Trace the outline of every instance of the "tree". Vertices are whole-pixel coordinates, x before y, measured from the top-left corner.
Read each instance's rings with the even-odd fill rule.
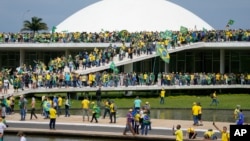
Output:
[[[42,18],[34,17],[33,18],[32,16],[31,21],[25,20],[23,23],[23,29],[22,27],[21,31],[33,31],[34,33],[39,31],[42,30],[48,30],[47,24],[43,22],[42,23]]]

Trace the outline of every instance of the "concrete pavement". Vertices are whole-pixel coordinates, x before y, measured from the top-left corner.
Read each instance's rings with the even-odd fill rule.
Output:
[[[30,120],[30,114],[28,114],[25,121],[20,121],[20,115],[17,113],[6,116],[7,123],[11,125],[10,127],[6,129],[5,133],[16,133],[21,130],[27,133],[25,134],[46,135],[55,135],[53,136],[65,135],[69,137],[72,136],[85,136],[97,138],[101,138],[103,137],[113,139],[119,139],[142,140],[140,139],[147,140],[173,140],[176,138],[170,134],[173,126],[174,125],[180,124],[185,134],[188,127],[193,127],[192,121],[184,120],[180,120],[158,119],[151,119],[152,123],[152,128],[147,136],[139,135],[135,137],[130,134],[126,136],[123,135],[122,132],[125,126],[126,118],[124,117],[118,117],[116,124],[110,123],[108,118],[104,119],[100,118],[98,119],[98,123],[91,123],[87,121],[83,121],[82,116],[78,115],[73,115],[69,117],[65,117],[63,116],[57,117],[56,122],[56,126],[67,126],[67,125],[72,127],[72,129],[64,128],[59,128],[61,129],[56,128],[56,130],[50,130],[48,124],[49,126],[49,119],[45,119],[38,113],[38,119],[34,119]],[[198,126],[194,127],[196,131],[200,134],[196,140],[202,140],[203,133],[208,129],[215,129],[212,124],[213,122],[203,121],[203,126]],[[222,122],[216,122],[216,125],[221,128],[225,126],[229,128],[230,124],[234,123]],[[154,130],[160,131],[166,131],[166,135],[163,134],[159,135],[153,133]],[[116,128],[117,132],[105,130],[97,130],[98,128],[102,129],[109,128]],[[81,130],[74,128],[77,126],[84,126],[86,130]],[[45,125],[45,129],[37,126],[38,125]],[[94,132],[89,130],[88,130],[89,127],[94,128]],[[29,127],[27,126],[31,124],[35,126]],[[19,127],[15,126],[19,124]],[[214,130],[214,131],[218,133],[218,131]],[[185,136],[185,140],[189,140],[186,138]]]

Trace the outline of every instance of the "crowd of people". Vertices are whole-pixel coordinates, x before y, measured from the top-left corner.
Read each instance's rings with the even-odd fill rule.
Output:
[[[4,94],[8,94],[8,89],[13,86],[14,92],[18,92],[18,90],[47,88],[45,89],[56,88],[67,88],[72,87],[76,88],[91,87],[96,87],[100,86],[107,87],[115,87],[126,86],[124,87],[133,86],[155,86],[153,85],[162,86],[172,86],[177,85],[181,86],[200,85],[225,85],[240,84],[242,85],[250,83],[249,74],[239,74],[229,73],[225,74],[215,73],[191,73],[171,72],[173,73],[160,72],[156,73],[152,72],[127,72],[115,73],[106,71],[100,72],[95,72],[87,74],[78,74],[74,72],[60,72],[46,71],[41,73],[31,72],[21,72],[15,71],[12,75],[4,72],[0,73],[0,92]]]
[[[241,29],[236,30],[232,29],[220,30],[208,30],[204,29],[202,30],[190,30],[186,32],[178,31],[172,31],[168,30],[164,31],[149,31],[133,32],[129,32],[125,30],[119,31],[102,31],[93,33],[89,32],[57,32],[51,33],[45,32],[41,33],[25,32],[12,33],[0,32],[0,43],[22,42],[31,43],[49,43],[53,42],[58,43],[73,43],[71,42],[77,43],[81,42],[90,43],[98,42],[99,43],[109,43],[120,42],[124,41],[127,42],[131,42],[137,40],[152,41],[169,40],[173,46],[177,46],[179,41],[179,43],[185,43],[205,41],[205,42],[224,41],[250,41],[250,31]]]

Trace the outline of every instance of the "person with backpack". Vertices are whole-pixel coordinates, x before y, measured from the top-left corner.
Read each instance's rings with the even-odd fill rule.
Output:
[[[113,100],[112,99],[110,106],[110,123],[116,123],[116,117],[117,107]]]
[[[145,110],[144,113],[145,113],[143,118],[142,125],[141,134],[144,135],[144,134],[147,135],[148,133],[149,128],[150,124],[150,117],[147,110]]]

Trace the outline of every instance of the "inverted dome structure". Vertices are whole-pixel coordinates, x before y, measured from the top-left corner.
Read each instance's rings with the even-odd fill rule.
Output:
[[[171,2],[164,0],[102,0],[82,9],[75,13],[71,16],[66,19],[57,26],[57,32],[65,31],[72,32],[99,32],[103,30],[108,31],[117,31],[126,30],[130,32],[147,31],[159,31],[172,30],[176,31],[180,30],[181,25],[182,26],[186,27],[190,30],[196,29],[201,30],[204,28],[208,30],[214,29],[210,25],[200,18],[191,12],[184,8]]]

